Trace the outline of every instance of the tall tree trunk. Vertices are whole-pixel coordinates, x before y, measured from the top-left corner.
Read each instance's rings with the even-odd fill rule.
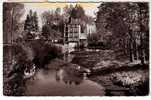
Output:
[[[133,50],[134,56],[134,60],[137,60],[137,56],[136,51],[137,51],[136,44],[136,37],[135,37],[133,45]]]
[[[129,50],[130,54],[130,62],[133,62],[134,60],[133,52],[133,48],[132,37],[130,37],[130,43],[129,44],[130,48],[129,46],[130,52]]]
[[[139,60],[139,56],[138,45],[136,43],[136,56],[137,58],[135,59]]]
[[[13,23],[14,19],[14,8],[12,8],[11,17],[12,17],[11,22],[11,44],[13,44],[13,29],[14,31],[13,27],[14,21]]]
[[[141,33],[141,38],[140,39],[141,43],[140,46],[141,44],[140,51],[141,55],[140,56],[141,63],[144,64],[144,55],[143,42],[143,38]]]

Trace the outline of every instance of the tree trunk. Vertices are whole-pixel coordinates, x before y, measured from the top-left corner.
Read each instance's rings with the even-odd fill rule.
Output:
[[[130,39],[130,44],[129,42],[130,46],[129,44],[130,48],[130,52],[129,50],[130,54],[130,62],[133,62],[133,57],[134,59],[133,54],[133,48],[132,39]]]
[[[140,37],[141,41],[141,42],[140,46],[141,44],[140,51],[141,52],[140,59],[142,64],[144,64],[144,55],[143,42],[143,38],[141,33],[141,39]]]

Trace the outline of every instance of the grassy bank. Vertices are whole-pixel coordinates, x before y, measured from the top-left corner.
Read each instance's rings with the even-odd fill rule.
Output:
[[[76,55],[72,62],[87,68],[91,69],[91,75],[88,77],[92,80],[102,85],[106,88],[106,95],[122,95],[120,96],[128,95],[132,96],[133,95],[146,95],[148,94],[149,84],[149,66],[148,64],[144,64],[144,65],[138,63],[134,64],[131,64],[126,57],[115,53],[114,51],[110,50],[103,50],[101,51],[96,51],[98,52],[90,51],[86,52],[88,51],[75,52],[74,54]]]
[[[106,94],[104,95],[109,96],[141,96],[141,95],[143,96],[148,95],[149,91],[149,74],[148,70],[147,70],[137,69],[139,70],[131,71],[124,71],[114,72],[109,74],[101,75],[102,74],[89,77],[89,79],[90,79],[105,87]]]

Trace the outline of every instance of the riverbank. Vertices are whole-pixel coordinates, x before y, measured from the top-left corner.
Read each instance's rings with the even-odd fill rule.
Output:
[[[51,60],[56,58],[61,55],[60,48],[51,43],[47,43],[47,41],[41,40],[26,41],[22,40],[9,46],[4,46],[4,52],[3,69],[3,91],[4,89],[3,94],[9,96],[7,95],[12,95],[16,96],[20,95],[24,95],[23,92],[26,79],[24,79],[25,74],[28,74],[28,75],[32,73],[29,72],[34,66],[36,68],[34,69],[42,68],[51,61]],[[25,72],[25,71],[29,71],[26,73]],[[31,76],[33,75],[29,75]]]
[[[102,50],[100,51],[95,51],[97,52],[92,51],[84,52],[85,51],[79,52],[75,52],[76,56],[73,60],[72,62],[85,67],[91,69],[91,75],[88,77],[92,80],[98,83],[99,84],[104,86],[106,90],[106,94],[104,95],[113,96],[122,96],[127,95],[131,96],[136,95],[146,95],[148,94],[149,86],[149,64],[147,63],[143,65],[139,62],[131,63],[124,56],[115,54],[114,51],[110,50]]]
[[[88,76],[88,80],[89,79],[99,84],[104,87],[105,94],[103,95],[110,96],[133,96],[142,95],[146,95],[148,94],[149,84],[149,72],[148,65],[143,65],[135,64],[137,65],[122,66],[117,68],[115,67],[106,67],[106,69],[96,69],[96,71],[95,72],[91,72],[90,76]],[[77,64],[67,63],[64,61],[60,59],[53,59],[48,66],[48,70],[51,69],[55,69],[57,70],[61,68],[65,69],[68,72],[74,74],[72,73],[75,71],[71,70],[73,67],[78,67],[78,65]],[[54,66],[55,64],[55,68]]]
[[[149,91],[149,74],[148,70],[144,69],[146,70],[139,69],[138,70],[128,71],[115,72],[103,75],[97,75],[89,77],[89,79],[90,79],[105,87],[106,94],[104,95],[109,96],[137,96],[144,95],[142,96],[148,95]]]
[[[82,52],[84,51],[80,52],[73,53],[71,54],[75,55],[71,62],[71,63],[66,64],[64,61],[62,64],[61,59],[59,62],[57,59],[53,61],[52,60],[51,66],[56,65],[59,67],[65,64],[69,67],[71,68],[73,64],[72,63],[76,64],[77,66],[74,67],[78,67],[78,65],[79,65],[85,68],[87,68],[91,70],[91,74],[87,78],[99,84],[104,86],[106,93],[105,95],[110,96],[125,96],[125,95],[129,96],[146,95],[148,94],[149,84],[149,68],[148,64],[143,65],[139,63],[129,63],[128,61],[120,59],[121,61],[111,58],[115,54],[112,54],[114,52],[112,51],[93,52]],[[97,57],[101,55],[98,55],[103,53],[104,55],[105,56],[105,53],[110,54],[110,53],[113,55],[110,57],[106,56],[106,57],[104,57],[104,60],[99,62],[100,59],[103,59],[103,56],[101,56],[102,58]],[[76,62],[75,60],[76,58]]]
[[[86,78],[104,87],[105,91],[105,95],[109,96],[112,95],[118,95],[116,96],[122,95],[120,96],[128,95],[132,96],[133,95],[147,95],[148,91],[149,72],[149,68],[148,64],[142,65],[138,63],[130,63],[126,57],[121,55],[117,57],[117,54],[112,50],[100,50],[98,51],[81,51],[73,52],[64,56],[65,57],[50,59],[52,60],[48,60],[48,63],[43,66],[45,67],[39,67],[41,68],[37,70],[57,70],[61,69],[65,70],[69,74],[73,74],[77,77],[79,78],[83,78],[83,76],[78,76],[80,72],[84,73],[82,72],[86,69],[90,70],[90,74]],[[15,90],[10,89],[6,82],[7,74],[8,73],[4,72],[4,84],[5,82],[4,88],[4,95],[9,95],[7,94],[13,95],[8,92],[12,92],[16,93]],[[25,87],[24,84],[26,83],[22,83],[23,85],[16,88],[21,88],[21,90],[18,89],[17,92],[19,93],[23,92],[23,94],[17,94],[18,95],[24,95],[24,91],[23,91]],[[48,56],[44,56],[40,53],[46,51],[41,48],[38,52],[39,56],[37,57],[42,57],[45,62],[44,58]],[[7,68],[10,68],[8,64],[4,65],[4,70],[8,71]],[[37,48],[41,46],[36,46]],[[145,89],[143,88],[141,87],[145,87]],[[19,81],[22,82],[22,80]],[[15,95],[17,95],[16,94],[12,94]],[[71,60],[66,60],[69,59]],[[144,92],[139,92],[142,91]]]

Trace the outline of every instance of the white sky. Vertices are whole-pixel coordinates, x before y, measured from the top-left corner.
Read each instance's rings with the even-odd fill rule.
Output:
[[[39,19],[39,26],[42,27],[41,15],[44,11],[53,10],[57,8],[58,7],[62,8],[61,9],[65,7],[65,4],[64,3],[58,4],[52,3],[54,4],[50,3],[45,3],[47,4],[43,3],[24,3],[25,7],[25,13],[22,18],[21,20],[25,20],[26,19],[26,15],[28,14],[30,9],[37,12]],[[85,14],[90,16],[95,17],[95,13],[96,13],[98,9],[96,8],[101,4],[99,3],[92,3],[94,4],[87,3],[83,3],[85,4],[80,4],[84,9],[85,10]],[[76,3],[72,4],[75,5],[75,4]],[[68,4],[70,4],[69,2]]]

